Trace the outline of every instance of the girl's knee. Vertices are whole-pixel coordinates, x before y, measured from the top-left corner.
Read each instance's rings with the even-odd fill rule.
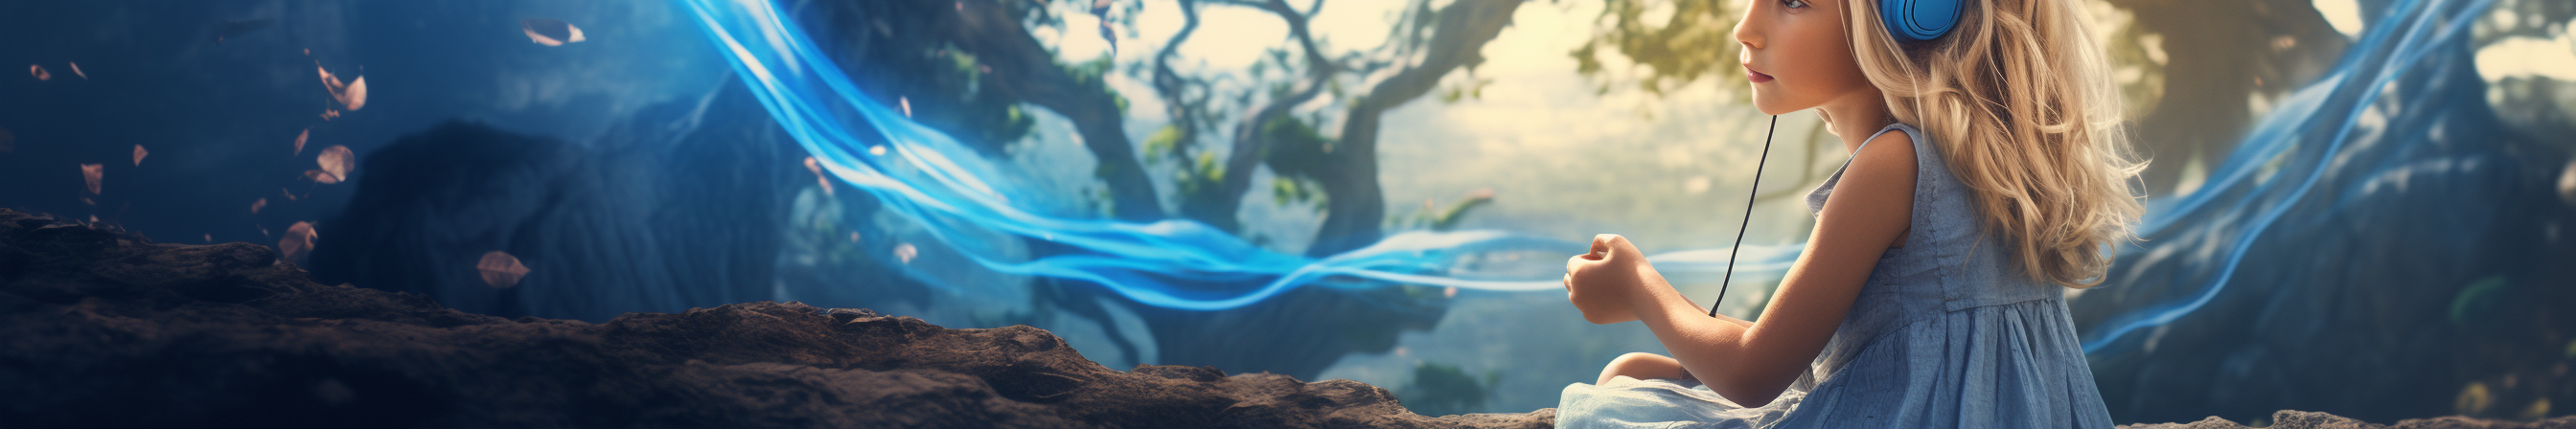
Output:
[[[1674,378],[1678,376],[1679,365],[1674,359],[1651,353],[1636,352],[1625,354],[1613,359],[1604,369],[1596,381],[1596,384],[1605,384],[1615,377],[1622,375],[1638,379],[1661,378]]]

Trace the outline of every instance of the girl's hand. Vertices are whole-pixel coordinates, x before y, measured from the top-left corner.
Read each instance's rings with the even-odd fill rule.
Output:
[[[1580,310],[1587,321],[1598,324],[1608,324],[1639,320],[1633,309],[1634,298],[1643,293],[1646,278],[1653,270],[1640,251],[1621,236],[1614,234],[1600,234],[1593,240],[1590,253],[1573,256],[1568,261],[1564,283],[1567,288],[1569,301]]]

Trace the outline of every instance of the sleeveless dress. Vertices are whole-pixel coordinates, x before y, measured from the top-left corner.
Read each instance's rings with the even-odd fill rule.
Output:
[[[2021,275],[2000,237],[1981,230],[1969,189],[1956,179],[1925,134],[1908,125],[1896,123],[1878,131],[1901,130],[1911,137],[1919,168],[1905,246],[1887,250],[1875,265],[1848,314],[1807,371],[1774,401],[1753,409],[1739,406],[1694,381],[1617,377],[1602,385],[1574,383],[1563,390],[1557,415],[1559,428],[1703,427],[1716,428],[2113,428],[2112,421],[2094,382],[2067,309],[2061,287]],[[1806,198],[1812,215],[1818,214],[1848,165],[1849,161]]]

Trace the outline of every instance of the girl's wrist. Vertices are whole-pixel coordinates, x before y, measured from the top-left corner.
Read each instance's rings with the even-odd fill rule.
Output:
[[[1629,295],[1631,308],[1641,319],[1650,316],[1649,312],[1656,316],[1673,313],[1673,305],[1691,306],[1660,274],[1649,265],[1640,263],[1637,268],[1635,289]]]

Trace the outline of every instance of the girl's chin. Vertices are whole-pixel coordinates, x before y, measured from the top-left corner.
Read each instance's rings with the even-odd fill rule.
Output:
[[[1767,90],[1774,90],[1778,88],[1766,88],[1759,83],[1752,86],[1752,104],[1758,110],[1767,115],[1780,115],[1803,109],[1800,108],[1792,108],[1787,101],[1781,99],[1781,95]]]
[[[1785,103],[1774,100],[1767,100],[1757,93],[1754,100],[1753,104],[1756,109],[1767,115],[1780,115],[1789,113],[1803,109],[1789,108],[1784,105]]]

